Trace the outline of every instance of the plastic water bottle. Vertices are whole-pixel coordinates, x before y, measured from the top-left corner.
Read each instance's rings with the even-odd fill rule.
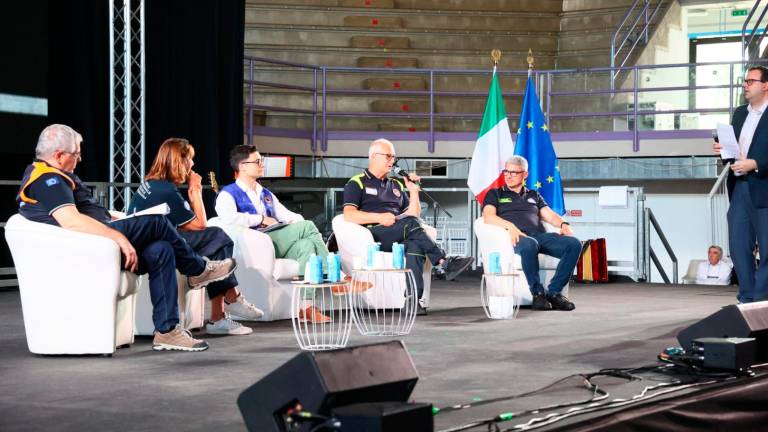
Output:
[[[340,270],[337,265],[336,254],[332,252],[327,255],[328,280],[331,282],[338,282],[340,278]]]
[[[396,242],[392,244],[392,248],[393,268],[396,269],[400,269],[404,268],[404,245],[403,245]]]
[[[376,252],[378,251],[378,244],[375,243],[368,246],[367,255],[366,266],[369,270],[370,269],[374,268],[374,264]]]
[[[500,256],[500,252],[493,252],[489,254],[489,268],[488,272],[492,274],[501,274]]]
[[[310,283],[314,284],[318,284],[322,282],[322,261],[320,261],[320,270],[318,273],[318,261],[321,258],[314,254],[312,254],[309,259],[309,279]]]

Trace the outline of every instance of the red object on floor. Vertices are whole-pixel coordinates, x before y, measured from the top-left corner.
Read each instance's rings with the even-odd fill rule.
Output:
[[[373,25],[377,25],[379,24],[379,20],[375,18],[374,17],[371,21],[372,26]]]
[[[605,238],[599,238],[585,241],[581,255],[577,263],[577,273],[576,280],[580,282],[608,282],[608,277],[606,243]]]
[[[401,110],[404,111],[409,111],[409,106],[407,104],[403,104],[401,107]]]
[[[393,65],[393,60],[391,59],[386,59],[385,61],[385,65],[388,67],[392,67]]]
[[[401,86],[400,82],[397,82],[397,81],[393,83],[393,87],[396,88],[400,88]]]
[[[385,40],[381,39],[380,38],[377,42],[378,46],[383,47],[385,46]]]
[[[410,132],[416,132],[416,128],[414,127],[409,127],[408,130]]]
[[[367,6],[371,6],[372,2],[371,0],[364,0],[364,5]]]

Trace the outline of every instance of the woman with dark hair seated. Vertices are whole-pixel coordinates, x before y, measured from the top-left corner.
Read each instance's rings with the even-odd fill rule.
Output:
[[[234,244],[224,231],[217,227],[208,227],[206,212],[203,204],[201,176],[193,170],[194,149],[186,139],[176,138],[168,138],[161,146],[149,172],[133,197],[128,208],[128,212],[140,211],[164,203],[168,204],[170,211],[167,217],[194,251],[207,258],[217,260],[232,257]],[[208,295],[211,301],[211,322],[206,325],[206,329],[209,334],[220,334],[241,335],[250,334],[252,329],[242,325],[232,319],[255,320],[262,316],[263,312],[245,299],[237,289],[238,283],[233,272],[227,279],[207,285]],[[187,201],[180,192],[178,185],[188,184]]]

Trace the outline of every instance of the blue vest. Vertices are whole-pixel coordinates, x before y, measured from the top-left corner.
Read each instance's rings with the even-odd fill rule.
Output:
[[[229,193],[234,199],[238,212],[253,214],[259,214],[257,210],[251,201],[246,192],[241,189],[236,183],[232,183],[223,187],[220,191]],[[260,197],[266,211],[266,216],[271,217],[275,217],[274,202],[274,198],[271,192],[262,186],[262,193]]]

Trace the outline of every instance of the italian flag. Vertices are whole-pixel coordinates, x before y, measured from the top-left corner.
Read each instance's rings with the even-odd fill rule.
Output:
[[[467,184],[481,206],[487,192],[492,189],[500,187],[504,184],[502,171],[506,160],[514,155],[514,144],[512,140],[499,82],[494,67],[494,71],[484,113],[483,119],[474,150],[470,166]]]

